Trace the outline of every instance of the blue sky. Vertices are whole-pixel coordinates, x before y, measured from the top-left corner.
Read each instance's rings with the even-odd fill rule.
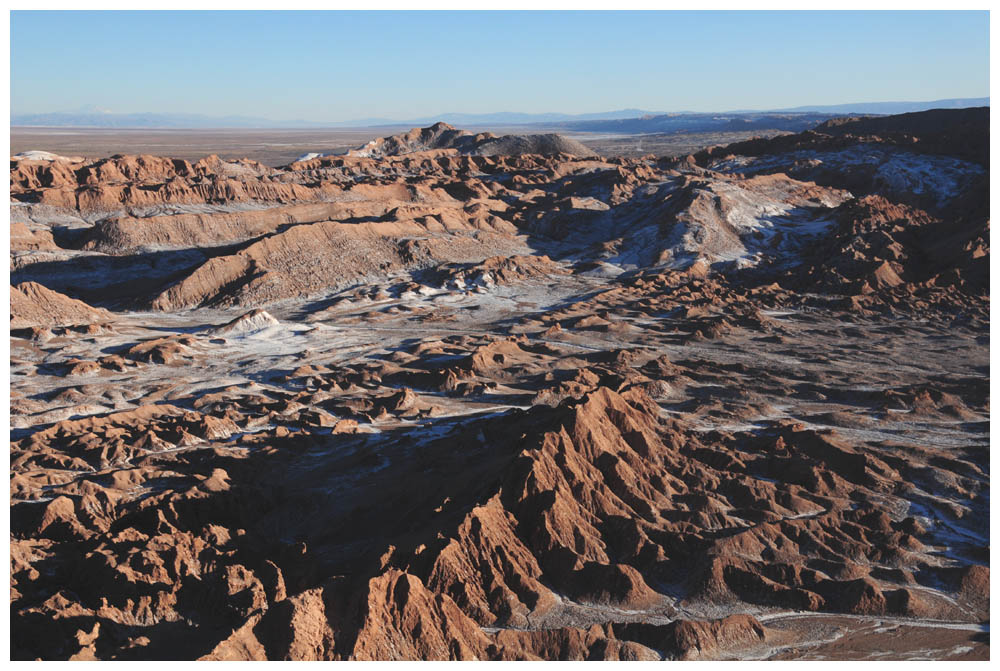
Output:
[[[449,112],[480,113],[502,111],[583,113],[633,108],[661,111],[714,111],[878,101],[913,101],[989,95],[989,33],[986,12],[11,12],[11,111],[15,114],[67,111],[91,105],[117,112],[237,114],[283,120],[338,121],[370,117],[411,118]]]

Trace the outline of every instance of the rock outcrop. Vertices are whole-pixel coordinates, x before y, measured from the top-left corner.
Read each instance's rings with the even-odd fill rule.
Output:
[[[381,158],[430,151],[451,151],[466,155],[491,156],[511,156],[523,154],[550,155],[564,154],[585,157],[597,156],[594,152],[578,141],[557,134],[511,135],[499,136],[489,132],[474,134],[456,129],[448,124],[440,122],[429,127],[413,129],[406,133],[375,139],[360,148],[350,151],[347,155],[368,158]]]
[[[378,140],[350,156],[313,155],[279,168],[213,156],[194,162],[150,156],[71,160],[32,154],[11,162],[10,516],[11,658],[77,660],[637,660],[779,658],[989,657],[989,175],[970,138],[985,139],[979,112],[847,120],[777,139],[746,142],[680,159],[597,158],[559,137],[474,135],[441,124]]]
[[[25,282],[11,287],[10,310],[10,329],[20,329],[41,326],[62,326],[87,324],[110,321],[113,317],[108,311],[90,306],[83,302],[51,290],[35,282]]]

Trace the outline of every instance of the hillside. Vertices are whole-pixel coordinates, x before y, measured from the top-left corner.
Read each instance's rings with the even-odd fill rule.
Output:
[[[717,146],[682,156],[610,158],[590,154],[560,135],[491,135],[437,124],[379,138],[339,156],[321,151],[277,168],[247,159],[120,154],[66,158],[29,151],[11,161],[10,515],[11,657],[18,660],[471,660],[988,659],[990,617],[990,242],[988,110],[936,110],[913,115],[829,121],[795,133]]]

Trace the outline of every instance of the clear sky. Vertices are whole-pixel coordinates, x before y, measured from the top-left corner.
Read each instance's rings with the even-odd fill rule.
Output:
[[[237,114],[281,120],[339,121],[370,117],[413,118],[449,112],[478,113],[505,111],[581,113],[633,108],[660,111],[714,111],[880,101],[916,101],[989,95],[989,17],[982,12],[105,12],[13,12],[11,16],[11,110],[13,114],[72,111],[88,105],[119,112]]]

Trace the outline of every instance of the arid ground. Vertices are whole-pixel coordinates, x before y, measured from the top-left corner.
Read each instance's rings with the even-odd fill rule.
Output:
[[[827,122],[810,131],[767,138],[664,138],[632,151],[616,138],[471,134],[441,124],[376,139],[365,132],[93,132],[57,136],[12,130],[12,152],[43,151],[11,160],[11,585],[13,659],[597,659],[989,659],[989,211],[988,108]]]
[[[345,129],[209,129],[185,130],[13,127],[10,134],[12,155],[35,149],[65,156],[108,157],[118,154],[167,156],[194,162],[212,153],[228,160],[248,158],[270,166],[286,165],[309,153],[343,153],[375,138],[408,130],[400,127]],[[603,156],[672,156],[685,155],[711,146],[745,140],[755,137],[772,137],[785,132],[776,130],[755,130],[664,134],[576,133],[570,135]],[[499,134],[530,132],[523,127],[498,126],[485,129]],[[555,131],[551,129],[530,129],[535,133]]]

